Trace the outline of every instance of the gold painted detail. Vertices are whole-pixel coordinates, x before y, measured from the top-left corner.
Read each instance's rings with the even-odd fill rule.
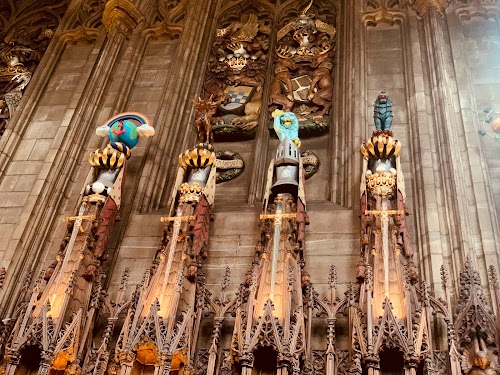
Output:
[[[104,9],[102,21],[108,33],[115,31],[121,32],[128,36],[144,19],[143,16],[133,3],[129,0],[108,0]]]
[[[380,216],[382,221],[388,221],[390,215],[391,216],[400,215],[404,215],[405,213],[404,211],[400,210],[384,210],[380,211],[372,210],[366,210],[364,214],[367,215],[371,215]]]
[[[272,220],[274,221],[274,225],[281,225],[283,219],[296,219],[297,215],[296,213],[284,214],[278,213],[276,214],[261,214],[260,216],[260,220]]]
[[[396,176],[389,172],[383,172],[381,173],[375,173],[367,177],[367,186],[370,191],[374,194],[386,197],[393,196],[396,185]]]
[[[124,163],[127,158],[127,153],[123,153],[115,149],[109,144],[103,149],[99,149],[93,152],[89,156],[89,162],[91,166],[99,168],[112,169],[118,169],[122,167]],[[128,148],[128,154],[130,157],[130,151]]]
[[[193,215],[191,216],[183,216],[165,217],[161,217],[160,221],[163,222],[175,222],[175,224],[179,224],[184,221],[194,221],[196,218],[197,217]]]
[[[410,0],[410,5],[412,6],[419,16],[423,17],[432,9],[434,9],[441,14],[444,15],[446,9],[451,2],[451,0]]]
[[[397,140],[393,138],[392,133],[384,132],[379,133],[375,132],[372,136],[371,139],[361,145],[361,150],[360,150],[364,157],[368,158],[379,159],[386,159],[397,156],[401,149],[401,143]]]
[[[204,192],[204,188],[203,188],[196,182],[192,183],[194,184],[183,183],[180,188],[180,198],[179,202],[198,202],[201,196]]]
[[[211,150],[204,148],[200,147],[196,147],[186,151],[180,155],[178,161],[182,168],[187,169],[188,167],[195,168],[203,168],[207,167],[211,165],[215,162],[216,158],[216,154]]]

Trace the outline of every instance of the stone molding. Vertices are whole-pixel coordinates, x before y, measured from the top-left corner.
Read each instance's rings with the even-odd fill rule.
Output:
[[[103,14],[102,21],[108,33],[116,32],[120,32],[128,36],[140,23],[144,21],[144,17],[134,4],[128,0],[109,0],[105,6]]]
[[[435,9],[439,13],[443,15],[451,2],[451,0],[410,0],[410,4],[420,17],[424,17],[431,9]]]

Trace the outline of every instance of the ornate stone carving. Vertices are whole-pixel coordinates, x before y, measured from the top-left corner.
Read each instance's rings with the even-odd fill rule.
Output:
[[[304,167],[305,177],[306,180],[310,178],[315,174],[316,174],[319,168],[320,162],[318,158],[315,153],[309,150],[305,150],[301,152],[301,160]]]
[[[109,33],[117,31],[122,33],[127,36],[145,19],[132,1],[128,0],[108,0],[105,6],[102,18],[102,22]]]
[[[431,9],[435,9],[440,14],[444,15],[446,9],[451,2],[451,0],[409,0],[410,5],[413,7],[419,16],[424,17]]]
[[[69,0],[52,0],[50,1],[5,1],[0,6],[0,135],[2,134],[19,103],[25,89],[29,83],[34,72],[49,43],[51,38],[58,26],[61,18],[66,10]]]
[[[270,27],[270,18],[257,10],[250,8],[241,14],[238,21],[226,21],[230,16],[234,17],[231,10],[225,10],[224,17],[220,22],[210,56],[207,76],[204,85],[204,94],[205,98],[213,97],[219,100],[223,99],[217,109],[213,129],[216,139],[223,140],[252,139],[255,135],[260,113],[271,28]]]
[[[144,30],[145,35],[149,35],[154,39],[175,39],[179,37],[183,29],[186,15],[187,0],[161,0],[157,2],[158,6],[156,14],[156,18],[152,26]]]
[[[313,8],[313,0],[303,9],[299,17],[284,18],[282,25],[277,34],[276,60],[273,80],[271,87],[269,102],[271,112],[278,108],[286,112],[293,111],[299,119],[302,137],[324,132],[328,129],[328,119],[325,117],[329,114],[333,98],[333,59],[335,48],[335,42],[336,30],[334,26],[335,16],[330,9],[323,12],[321,8]]]
[[[237,153],[229,151],[217,151],[216,154],[216,166],[217,170],[216,181],[218,183],[229,181],[239,176],[243,172],[245,165],[243,160],[241,156]]]
[[[393,25],[397,22],[402,20],[406,17],[406,13],[401,9],[400,0],[368,0],[367,2],[366,11],[363,12],[362,17],[365,24],[369,26],[376,26],[380,24],[384,24]]]
[[[64,33],[64,36],[69,43],[92,42],[98,38],[102,24],[102,17],[105,5],[107,0],[84,0],[79,5],[72,17],[72,19],[69,23],[68,28]]]
[[[491,0],[463,0],[459,2],[464,5],[457,4],[455,11],[461,21],[464,22],[470,21],[473,17],[479,17],[485,19],[493,19],[499,15],[499,10],[496,2],[492,2]]]
[[[0,289],[3,285],[3,282],[6,276],[6,268],[4,267],[0,267]]]

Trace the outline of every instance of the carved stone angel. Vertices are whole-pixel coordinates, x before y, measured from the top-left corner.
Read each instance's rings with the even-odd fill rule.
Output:
[[[461,363],[464,373],[468,375],[495,375],[500,373],[500,369],[497,355],[494,354],[492,350],[486,349],[482,350],[478,350],[473,345],[472,347],[465,349],[463,354]]]

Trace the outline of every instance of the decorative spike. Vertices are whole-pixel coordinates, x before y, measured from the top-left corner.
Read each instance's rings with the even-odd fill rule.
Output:
[[[422,302],[425,307],[429,307],[430,305],[429,288],[426,281],[425,280],[421,282],[422,298]]]
[[[336,267],[333,265],[331,265],[329,275],[329,283],[330,289],[336,289],[337,285],[337,274]]]
[[[228,284],[229,286],[231,272],[230,267],[226,267],[225,272],[223,278],[222,285],[221,289],[223,293],[227,290]]]
[[[366,265],[365,276],[365,284],[366,288],[368,291],[372,291],[373,289],[373,288],[372,269],[370,264],[368,264]]]
[[[442,286],[443,291],[446,291],[449,278],[447,270],[444,266],[445,265],[441,265],[440,270]]]

